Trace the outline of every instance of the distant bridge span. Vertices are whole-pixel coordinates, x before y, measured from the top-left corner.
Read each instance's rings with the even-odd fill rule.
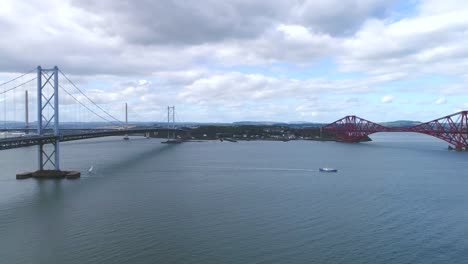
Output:
[[[156,128],[141,128],[137,129],[100,130],[98,129],[93,130],[89,129],[66,130],[58,136],[53,135],[55,134],[31,135],[27,135],[19,137],[0,139],[0,150],[3,150],[30,146],[47,144],[51,144],[57,140],[61,142],[81,140],[86,139],[106,137],[113,136],[137,134],[149,134],[157,132],[178,131],[185,131],[180,129]],[[20,129],[15,129],[14,131],[23,131]]]
[[[356,116],[347,116],[323,127],[323,130],[334,134],[340,139],[345,142],[359,142],[368,135],[379,132],[413,132],[425,134],[439,138],[447,142],[456,149],[468,149],[468,111],[462,111],[453,114],[411,127],[398,127],[394,128],[386,127],[381,125]]]

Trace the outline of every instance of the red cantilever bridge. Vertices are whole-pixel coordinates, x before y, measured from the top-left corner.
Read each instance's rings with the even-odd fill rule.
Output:
[[[468,111],[462,111],[460,112],[410,127],[398,127],[394,128],[386,127],[381,125],[356,116],[347,116],[323,127],[323,130],[334,134],[340,139],[345,142],[359,142],[368,135],[379,132],[413,132],[425,134],[436,137],[445,141],[452,145],[456,149],[464,149],[468,150]]]

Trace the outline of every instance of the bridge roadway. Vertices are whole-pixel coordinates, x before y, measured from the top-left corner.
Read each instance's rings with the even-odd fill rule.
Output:
[[[124,135],[139,134],[143,134],[157,132],[178,131],[186,131],[179,129],[172,129],[162,128],[134,128],[130,129],[110,130],[83,130],[79,129],[80,132],[73,131],[73,129],[67,130],[61,130],[61,134],[58,136],[60,142],[72,141],[104,137]],[[4,150],[9,149],[25,147],[43,144],[47,144],[54,143],[57,138],[54,134],[45,134],[40,136],[36,135],[30,135],[26,134],[26,135],[20,137],[16,137],[0,139],[0,150]],[[25,130],[18,129],[13,131],[22,131]]]

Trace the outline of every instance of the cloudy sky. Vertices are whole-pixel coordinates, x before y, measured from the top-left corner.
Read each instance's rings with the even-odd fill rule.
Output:
[[[123,103],[128,102],[140,121],[162,121],[166,105],[175,105],[179,121],[224,122],[244,120],[306,121],[329,122],[351,113],[375,121],[406,119],[427,121],[468,107],[468,0],[423,0],[419,1],[363,0],[231,0],[227,1],[209,0],[2,0],[0,6],[0,81],[17,72],[25,72],[40,64],[45,67],[58,66],[97,102],[117,116]]]

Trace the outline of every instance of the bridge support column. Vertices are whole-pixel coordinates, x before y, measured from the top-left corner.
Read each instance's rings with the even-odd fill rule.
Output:
[[[168,130],[168,141],[173,140],[175,140],[175,130],[174,132],[175,126],[175,106],[169,107],[168,105],[168,122],[167,126]]]
[[[60,142],[59,119],[59,94],[58,67],[56,66],[52,69],[42,69],[40,65],[37,68],[37,118],[38,122],[37,129],[37,134],[40,136],[46,134],[46,130],[52,129],[55,137],[55,142],[52,143],[53,149],[49,151],[42,143],[38,147],[38,165],[39,172],[51,167],[51,169],[60,170]]]
[[[42,140],[38,146],[38,169],[36,172],[22,173],[16,175],[16,179],[24,179],[32,177],[37,178],[63,178],[74,179],[80,177],[80,172],[74,171],[64,171],[60,170],[60,140],[61,138],[59,126],[59,82],[58,77],[59,71],[57,65],[52,69],[43,69],[38,65],[37,70],[37,132],[38,136],[52,136],[52,140],[47,139],[47,144]]]

